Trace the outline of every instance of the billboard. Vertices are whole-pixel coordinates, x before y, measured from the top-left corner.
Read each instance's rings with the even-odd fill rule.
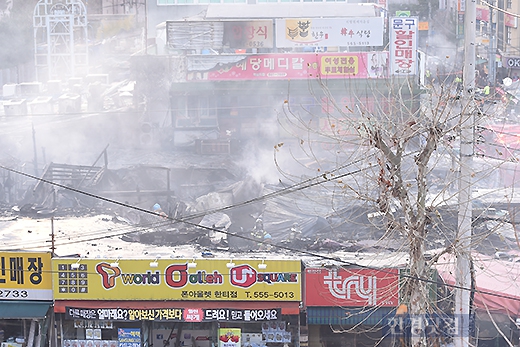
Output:
[[[398,269],[383,269],[379,270],[371,269],[364,269],[336,268],[332,269],[320,268],[307,268],[305,272],[305,306],[320,306],[324,307],[339,306],[355,307],[376,306],[396,307],[398,305],[399,293],[399,274]]]
[[[61,258],[53,261],[54,294],[55,300],[137,300],[244,301],[301,301],[300,261],[290,260],[265,261],[266,269],[259,270],[259,260],[235,260],[233,264],[224,259],[199,260],[195,263],[190,260],[177,259],[152,261],[148,260],[120,260],[116,263],[112,260],[84,259],[67,259]]]
[[[391,17],[389,27],[390,35],[389,47],[390,55],[390,66],[389,70],[391,75],[409,76],[417,74],[417,46],[418,24],[419,23],[417,18],[409,17]]]
[[[383,17],[356,17],[354,18],[306,18],[276,19],[276,48],[323,47],[374,46],[383,46]]]
[[[219,66],[215,69],[202,72],[188,72],[187,81],[194,81],[249,80],[275,80],[318,79],[338,79],[353,78],[357,79],[376,78],[386,78],[388,74],[388,52],[384,51],[377,52],[343,53],[295,53],[261,54],[247,56],[237,62]]]
[[[51,268],[51,254],[48,252],[0,252],[0,300],[53,300]]]
[[[234,49],[262,48],[272,48],[274,39],[273,24],[273,20],[252,20],[250,21],[167,21],[166,26],[167,44],[169,48],[174,49],[201,49],[200,50],[229,48]]]

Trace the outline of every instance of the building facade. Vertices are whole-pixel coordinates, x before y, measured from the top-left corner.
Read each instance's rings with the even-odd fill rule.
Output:
[[[64,347],[169,346],[201,347],[222,346],[270,346],[281,343],[299,346],[299,305],[301,298],[301,261],[282,260],[278,261],[204,259],[195,261],[179,259],[149,261],[145,260],[56,259],[54,263],[55,299],[54,311],[58,328],[61,332],[59,345]]]

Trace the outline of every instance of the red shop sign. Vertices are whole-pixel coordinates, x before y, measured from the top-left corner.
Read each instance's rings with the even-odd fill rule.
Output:
[[[396,307],[398,305],[399,289],[399,276],[398,269],[384,269],[380,270],[364,269],[344,269],[306,268],[305,289],[305,306],[342,306],[353,307],[376,306]]]

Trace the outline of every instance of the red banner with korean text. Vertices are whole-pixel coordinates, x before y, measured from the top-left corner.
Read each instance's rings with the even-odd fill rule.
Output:
[[[305,275],[305,306],[322,306],[326,307],[335,306],[357,307],[374,306],[396,307],[398,305],[399,291],[399,276],[398,269],[383,269],[379,270],[371,269],[362,269],[336,268],[332,269],[320,268],[307,268]]]
[[[196,72],[192,71],[187,74],[187,81],[202,80],[277,80],[317,78],[328,79],[338,79],[353,78],[357,79],[378,78],[386,78],[388,74],[388,52],[384,51],[377,52],[343,53],[295,53],[261,54],[250,55],[235,63],[220,65],[216,69],[203,72]]]

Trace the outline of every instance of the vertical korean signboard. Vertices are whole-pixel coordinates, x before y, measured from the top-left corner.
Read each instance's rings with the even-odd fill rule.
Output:
[[[417,72],[417,46],[418,24],[418,19],[411,17],[392,17],[390,20],[390,43],[390,74],[393,75],[406,76],[415,75]]]

